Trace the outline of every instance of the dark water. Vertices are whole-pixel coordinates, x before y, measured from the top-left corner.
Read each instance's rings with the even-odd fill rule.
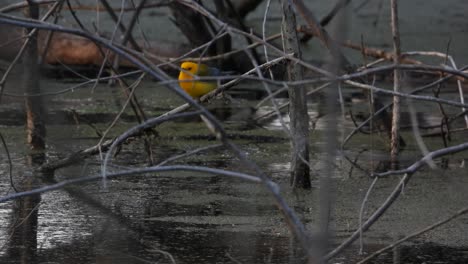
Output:
[[[261,186],[217,175],[208,175],[200,173],[179,172],[127,176],[110,180],[105,189],[102,182],[94,182],[46,193],[29,206],[8,202],[0,205],[2,249],[0,263],[17,263],[26,256],[26,263],[171,263],[171,257],[178,263],[304,263],[304,257],[297,242],[291,239],[290,233],[270,194]],[[370,253],[404,236],[442,219],[463,207],[468,199],[466,169],[460,169],[467,154],[462,154],[435,161],[440,168],[436,170],[424,170],[416,175],[406,188],[403,195],[371,230],[364,234],[364,253]],[[353,160],[366,170],[386,169],[387,151],[382,146],[384,136],[357,135],[336,162],[337,171],[333,179],[332,242],[338,243],[347,237],[357,228],[360,206],[372,179],[346,161]],[[261,127],[248,125],[234,119],[225,125],[231,138],[281,186],[285,197],[311,230],[316,225],[318,182],[314,181],[312,190],[293,194],[288,186],[289,142],[276,119]],[[466,263],[467,258],[466,216],[457,220],[404,244],[396,251],[377,258],[374,263]],[[199,120],[186,120],[165,124],[158,128],[158,136],[151,140],[156,161],[200,147],[216,143],[215,139]],[[52,160],[97,143],[99,138],[86,122],[70,118],[69,111],[56,111],[48,127],[48,158]],[[66,106],[79,109],[91,108],[90,113],[84,111],[82,115],[99,129],[103,129],[113,119],[112,106],[99,99],[108,95],[104,85],[92,93],[84,90],[56,99],[56,108]],[[13,154],[15,182],[20,187],[28,170],[25,166],[22,122],[12,106],[20,103],[13,100],[0,117],[7,124],[2,131]],[[174,163],[238,170],[240,164],[227,150],[213,149],[181,160]],[[111,163],[127,167],[145,167],[148,162],[141,139],[122,148]],[[319,119],[311,136],[312,174],[315,180],[322,172],[321,148],[323,144],[323,124],[328,121],[326,116]],[[386,197],[400,179],[396,176],[379,180],[371,193],[364,215],[368,216]],[[99,159],[95,157],[81,164],[56,171],[56,181],[99,173]],[[402,130],[409,145],[402,154],[401,163],[403,167],[412,163],[421,155],[411,138],[411,131]],[[356,244],[331,263],[352,263],[364,257]],[[163,112],[176,105],[178,101],[174,99],[146,105],[148,111]],[[421,124],[434,124],[429,105],[421,104],[419,114]],[[156,95],[151,93],[152,82],[147,82],[142,88],[140,95],[148,102],[157,102]],[[20,224],[19,210],[35,223],[20,236],[14,235],[25,223]],[[226,119],[232,116],[226,105],[213,102],[210,107],[217,108],[218,115]],[[353,128],[350,119],[340,120],[340,133],[346,134]],[[112,135],[130,126],[135,121],[130,118],[119,123]],[[425,138],[425,142],[432,148],[441,147],[441,139],[437,138]],[[11,192],[8,177],[3,177],[1,183],[2,193]],[[361,112],[360,104],[348,100],[350,108]],[[311,101],[311,116],[317,116],[318,105]],[[26,250],[25,245],[35,245],[36,250]],[[2,163],[2,170],[6,176],[7,164]],[[103,109],[102,113],[96,114],[96,108]],[[89,104],[90,98],[98,104]],[[245,101],[246,105],[257,103]],[[460,134],[455,139],[464,139]]]

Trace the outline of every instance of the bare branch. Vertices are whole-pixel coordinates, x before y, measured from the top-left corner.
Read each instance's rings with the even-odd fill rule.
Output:
[[[366,263],[377,256],[393,248],[394,248],[402,243],[407,241],[413,238],[435,229],[455,219],[464,214],[468,213],[468,207],[466,207],[461,209],[452,215],[429,226],[425,228],[415,232],[379,250],[373,253],[369,256],[362,260],[357,263],[360,264]]]
[[[468,142],[458,145],[440,149],[436,150],[437,151],[430,152],[421,159],[407,168],[402,170],[387,171],[383,173],[374,174],[374,176],[379,177],[383,177],[392,175],[411,174],[416,172],[430,161],[437,158],[448,155],[457,153],[468,149]]]
[[[137,174],[141,174],[161,172],[180,171],[190,171],[224,175],[226,176],[233,177],[257,183],[261,183],[261,179],[255,176],[238,172],[229,171],[218,169],[203,167],[179,165],[175,165],[171,166],[157,166],[134,169],[107,174],[108,179],[125,176],[134,176]],[[0,198],[0,203],[4,203],[8,201],[17,199],[19,198],[52,191],[60,189],[70,185],[80,184],[89,182],[102,180],[102,175],[98,175],[83,177],[62,181],[58,183],[38,188],[28,191],[20,192],[1,197]],[[277,187],[273,182],[272,184]]]
[[[431,160],[438,157],[459,152],[468,149],[468,143],[464,143],[459,145],[443,149],[438,150],[430,153],[417,162],[412,165],[405,170],[395,171],[386,172],[386,173],[377,174],[373,175],[377,177],[382,177],[397,174],[404,174],[400,181],[391,193],[384,202],[361,226],[358,230],[357,230],[348,238],[337,247],[327,254],[324,258],[328,260],[332,258],[338,254],[346,248],[357,239],[358,239],[361,233],[365,231],[369,228],[380,218],[399,196],[404,187],[408,184],[414,172],[416,172],[418,169],[426,164],[426,160],[431,159]]]

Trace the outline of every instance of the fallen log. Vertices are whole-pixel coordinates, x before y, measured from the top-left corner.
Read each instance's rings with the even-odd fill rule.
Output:
[[[85,38],[65,33],[54,33],[47,47],[46,48],[48,32],[44,31],[39,31],[38,36],[39,40],[38,43],[39,54],[44,56],[43,60],[46,64],[59,65],[57,64],[74,65],[94,65],[99,66],[103,63],[105,54],[108,50],[101,48],[93,42]],[[0,26],[0,36],[2,36],[2,40],[0,40],[0,60],[8,61],[12,61],[19,51],[24,40],[21,34],[21,30],[17,27],[5,26]],[[152,61],[159,63],[166,60],[180,56],[190,49],[184,45],[165,42],[153,41],[147,45],[141,44],[142,47],[150,46],[144,52],[153,54]],[[120,60],[120,66],[127,67],[133,67],[135,66],[126,60]],[[109,52],[109,61],[113,61],[114,53]],[[47,48],[47,53],[43,52]],[[157,61],[158,56],[161,60]]]

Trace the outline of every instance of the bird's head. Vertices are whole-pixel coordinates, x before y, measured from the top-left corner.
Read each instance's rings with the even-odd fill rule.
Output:
[[[199,65],[199,64],[192,62],[188,61],[181,63],[181,68],[182,70],[190,73],[194,75],[196,75],[198,71]]]

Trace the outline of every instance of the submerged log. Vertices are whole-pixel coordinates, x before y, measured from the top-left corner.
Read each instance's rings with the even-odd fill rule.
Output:
[[[44,61],[49,64],[61,64],[59,63],[74,65],[91,65],[89,64],[100,65],[103,61],[104,55],[96,44],[86,39],[76,36],[60,33],[54,33],[49,45],[49,47],[45,56]],[[44,54],[44,41],[40,41],[39,48],[41,54]]]
[[[45,47],[48,32],[40,30],[38,34],[38,46],[40,55],[45,55],[44,61],[46,64],[87,65],[101,65],[104,60],[104,56],[108,49],[100,49],[94,42],[82,37],[64,33],[54,33],[48,46],[49,47]],[[2,40],[0,40],[0,60],[8,61],[12,61],[19,50],[24,39],[21,34],[21,28],[15,27],[0,25],[0,36],[2,36]],[[163,59],[177,57],[188,51],[188,48],[183,45],[164,42],[153,41],[145,51]],[[133,67],[134,65],[128,61],[124,60],[120,60],[120,66],[127,67]],[[109,61],[112,61],[114,55],[111,51]],[[155,63],[161,63],[154,58]],[[47,53],[43,52],[47,48]]]

